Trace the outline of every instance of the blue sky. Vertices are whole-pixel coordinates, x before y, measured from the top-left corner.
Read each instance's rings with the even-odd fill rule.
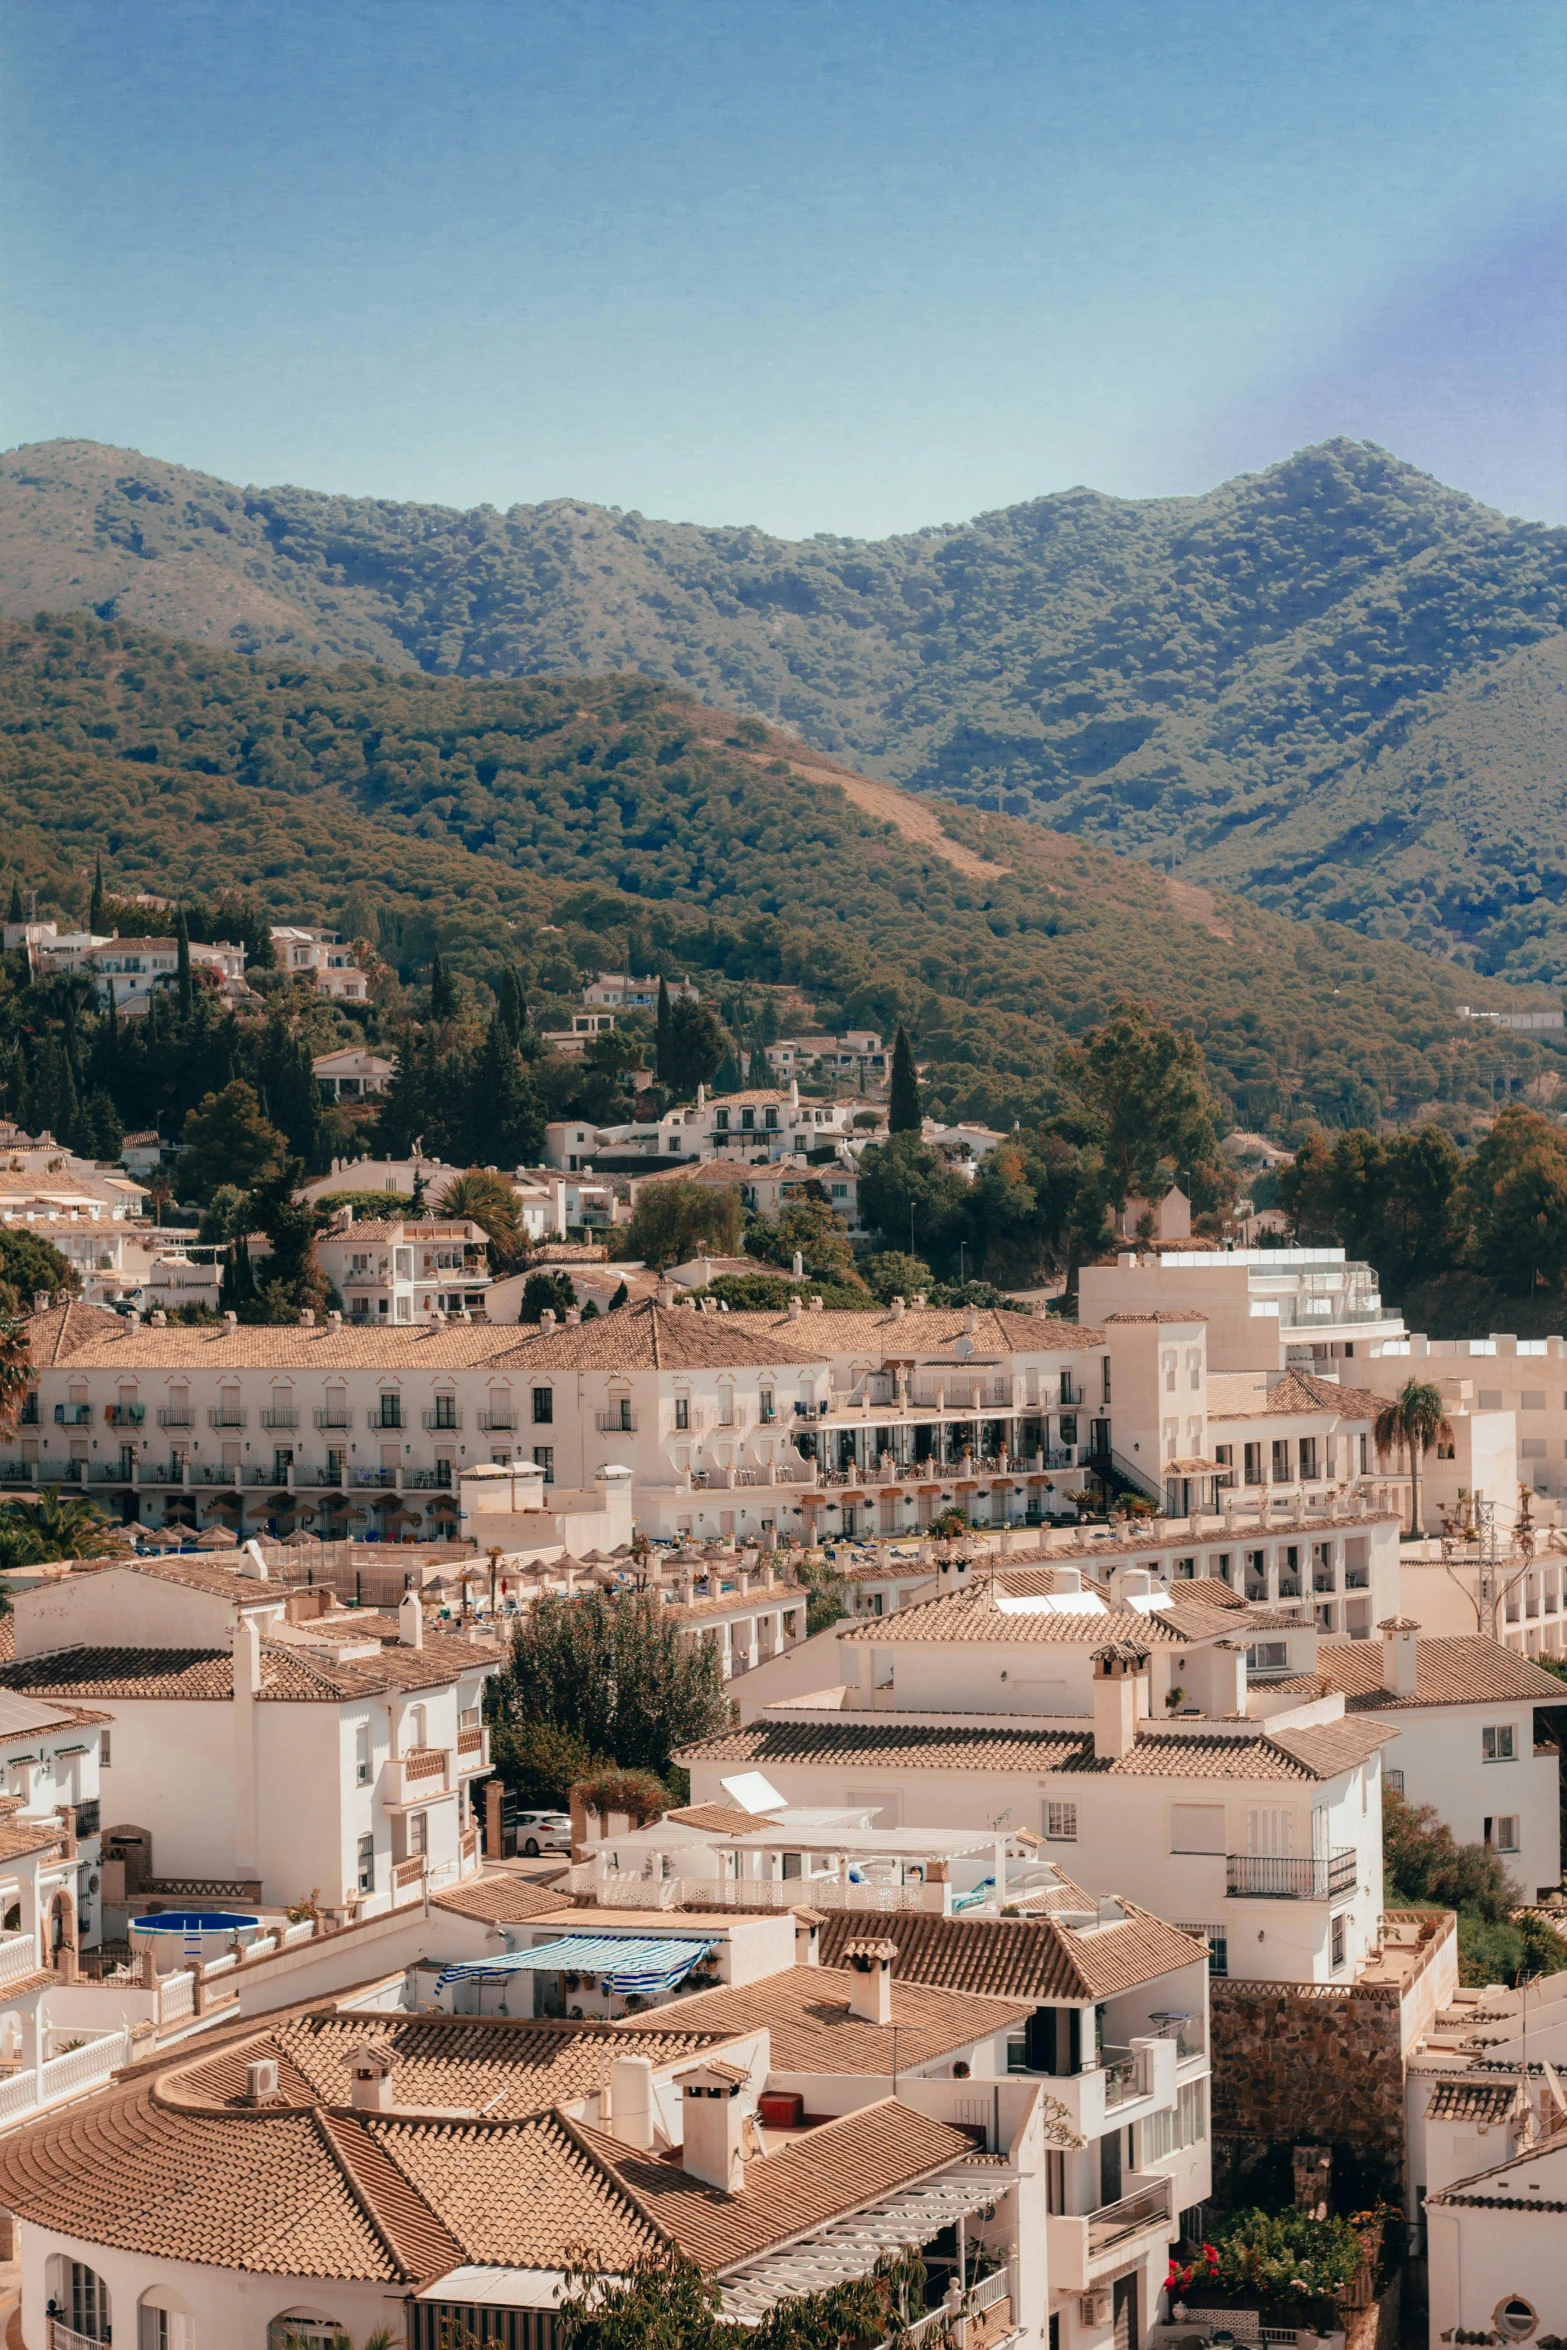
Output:
[[[950,520],[1080,482],[1130,497],[1193,491],[1338,431],[1369,438],[1512,513],[1567,520],[1562,160],[1567,153],[1567,15],[1554,0],[1150,0],[749,0],[219,0],[0,0],[0,441],[101,438],[238,480],[468,504],[576,496],[680,519],[870,536]]]

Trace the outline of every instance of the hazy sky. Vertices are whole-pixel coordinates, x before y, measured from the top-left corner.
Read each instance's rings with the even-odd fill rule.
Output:
[[[1567,12],[1554,0],[747,0],[0,0],[0,441],[80,436],[124,444],[233,479],[467,504],[578,496],[668,517],[871,535],[952,519],[1079,482],[1133,496],[1197,490],[1335,432],[1370,438],[1511,513],[1567,520],[1562,162],[1567,152]]]

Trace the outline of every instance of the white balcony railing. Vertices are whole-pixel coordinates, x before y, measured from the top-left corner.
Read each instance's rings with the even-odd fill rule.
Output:
[[[36,1935],[24,1932],[0,1937],[0,1989],[37,1970],[40,1964]]]

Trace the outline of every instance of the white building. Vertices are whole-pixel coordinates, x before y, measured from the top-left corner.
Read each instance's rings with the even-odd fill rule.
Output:
[[[485,1229],[468,1218],[417,1217],[361,1218],[349,1207],[316,1242],[316,1258],[343,1301],[351,1323],[393,1323],[433,1322],[441,1317],[485,1314],[491,1281]],[[253,1243],[252,1254],[258,1264],[265,1262],[262,1247]]]
[[[478,1870],[478,1838],[467,1818],[467,1783],[490,1767],[479,1703],[496,1652],[424,1630],[419,1600],[410,1595],[400,1623],[362,1611],[337,1612],[326,1592],[289,1590],[183,1554],[168,1559],[81,1563],[70,1575],[15,1594],[4,1685],[26,1703],[88,1708],[104,1721],[104,1905],[123,1907],[151,1880],[233,1892],[275,1905],[316,1897],[345,1916],[379,1914]]]
[[[1567,2212],[1567,2111],[1553,2105],[1551,2134],[1532,2144],[1518,2132],[1514,2148],[1501,2152],[1507,2120],[1490,2120],[1499,2158],[1426,2196],[1430,2325],[1432,2343],[1486,2335],[1502,2342],[1528,2342],[1561,2336],[1567,2325],[1567,2262],[1563,2256],[1563,2214]],[[1475,2122],[1465,2132],[1484,2162],[1485,2149]],[[1488,2115],[1500,2104],[1493,2089]]]
[[[1121,1312],[1171,1312],[1206,1320],[1210,1369],[1224,1372],[1278,1371],[1289,1365],[1318,1369],[1363,1357],[1403,1334],[1402,1314],[1383,1305],[1375,1271],[1363,1263],[1347,1260],[1341,1248],[1124,1250],[1111,1265],[1084,1265],[1080,1277],[1080,1313],[1085,1321],[1102,1322]]]
[[[365,972],[357,966],[352,946],[344,943],[338,932],[305,926],[274,926],[271,935],[277,963],[291,978],[311,979],[317,992],[334,1000],[366,1001],[370,990]]]
[[[1373,1643],[1320,1642],[1314,1669],[1345,1695],[1348,1714],[1396,1728],[1400,1739],[1383,1776],[1414,1806],[1431,1805],[1461,1844],[1482,1844],[1495,1853],[1532,1901],[1561,1882],[1560,1755],[1535,1711],[1564,1705],[1563,1683],[1487,1637],[1426,1637],[1411,1619],[1389,1618]]]
[[[106,1007],[111,993],[118,1013],[137,1018],[145,1013],[154,988],[174,986],[178,967],[178,941],[174,938],[120,938],[117,934],[103,939],[83,932],[44,941],[34,949],[35,965],[41,976],[81,971],[93,980],[97,1002]],[[188,949],[192,973],[210,972],[223,996],[230,997],[243,989],[245,954],[243,947],[226,942],[206,943],[191,941]]]
[[[604,1008],[612,1010],[656,1010],[660,985],[658,973],[642,977],[618,972],[601,972],[583,989],[583,1003],[587,1009]],[[680,1001],[698,1003],[701,999],[696,986],[687,979],[666,977],[663,983],[671,1004]]]
[[[757,1769],[794,1805],[876,1804],[879,1826],[967,1827],[982,1819],[1044,1837],[1047,1851],[1093,1892],[1122,1888],[1145,1908],[1208,1933],[1221,1971],[1240,1977],[1317,1982],[1351,1981],[1375,1942],[1382,1883],[1380,1750],[1397,1731],[1347,1716],[1343,1694],[1291,1675],[1250,1683],[1246,1651],[1270,1629],[1265,1619],[1199,1601],[1106,1607],[1073,1570],[999,1568],[992,1587],[955,1593],[840,1632],[846,1680],[766,1706],[751,1723],[684,1751],[695,1802],[717,1800],[726,1775]]]
[[[355,1100],[377,1096],[385,1092],[395,1074],[396,1062],[355,1043],[318,1056],[312,1060],[312,1070],[324,1095],[334,1101]]]

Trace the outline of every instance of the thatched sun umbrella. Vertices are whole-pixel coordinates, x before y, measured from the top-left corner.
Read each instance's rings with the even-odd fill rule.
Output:
[[[197,1538],[197,1549],[233,1548],[239,1546],[239,1537],[232,1529],[220,1524],[210,1524],[201,1530]]]

